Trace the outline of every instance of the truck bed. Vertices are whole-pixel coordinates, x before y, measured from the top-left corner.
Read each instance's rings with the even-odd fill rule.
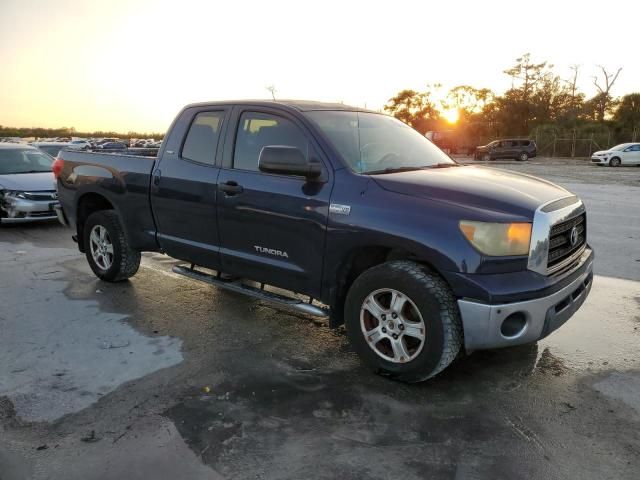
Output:
[[[131,244],[142,249],[152,249],[156,247],[155,235],[156,231],[150,204],[150,186],[151,176],[155,163],[155,157],[142,156],[125,153],[110,153],[64,150],[59,153],[58,158],[64,161],[65,188],[59,189],[59,198],[64,210],[69,213],[72,219],[79,218],[76,209],[82,208],[82,202],[90,200],[92,194],[98,194],[106,198],[116,211],[126,207],[127,213],[119,217],[126,222],[124,226]]]

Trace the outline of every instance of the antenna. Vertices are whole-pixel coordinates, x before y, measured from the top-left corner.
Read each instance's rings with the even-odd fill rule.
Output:
[[[266,88],[271,94],[274,101],[276,100],[275,95],[276,90],[277,92],[275,85],[272,84],[272,85],[266,87]]]

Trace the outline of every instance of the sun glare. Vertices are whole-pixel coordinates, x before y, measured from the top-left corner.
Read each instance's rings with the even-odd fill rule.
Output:
[[[449,109],[445,111],[444,110],[443,115],[447,122],[453,124],[457,122],[459,118],[459,113],[457,109]]]

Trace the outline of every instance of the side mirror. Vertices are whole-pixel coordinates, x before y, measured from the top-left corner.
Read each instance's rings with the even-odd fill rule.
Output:
[[[259,157],[259,170],[263,172],[284,175],[302,176],[308,179],[316,179],[321,175],[322,171],[321,164],[314,162],[309,162],[299,148],[288,146],[266,146],[262,148]]]

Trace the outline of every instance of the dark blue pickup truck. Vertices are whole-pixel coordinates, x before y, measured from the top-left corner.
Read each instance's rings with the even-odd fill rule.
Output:
[[[156,158],[117,154],[62,151],[53,166],[61,203],[57,216],[76,231],[74,237],[96,275],[107,282],[122,281],[137,273],[142,251],[160,251],[186,263],[174,272],[314,315],[329,316],[333,328],[344,323],[353,348],[375,371],[409,382],[424,380],[443,370],[463,351],[503,347],[537,341],[565,323],[583,303],[591,288],[593,253],[587,242],[587,221],[583,202],[565,189],[535,177],[475,166],[460,166],[414,130],[389,116],[343,105],[295,101],[232,101],[189,105],[180,112],[168,132]]]

